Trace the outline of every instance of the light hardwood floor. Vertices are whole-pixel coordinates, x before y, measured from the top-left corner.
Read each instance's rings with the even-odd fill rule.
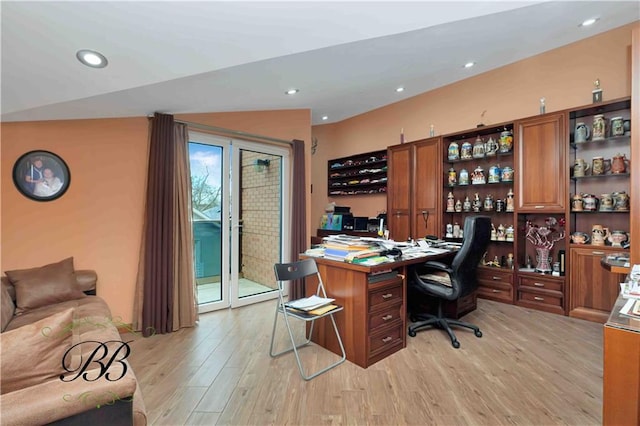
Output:
[[[404,425],[601,425],[602,377],[602,325],[594,323],[479,299],[478,308],[464,319],[480,326],[484,336],[478,340],[470,331],[456,331],[461,349],[454,349],[442,330],[421,331],[415,338],[408,337],[408,347],[364,370],[348,361],[309,382],[301,379],[292,353],[273,359],[268,354],[275,301],[200,315],[199,326],[170,334],[144,338],[129,334],[122,335],[127,340],[133,340],[129,360],[139,380],[147,408],[149,425],[260,425],[266,424],[313,425]],[[304,360],[312,366],[335,359],[335,355],[315,346],[302,350]],[[280,344],[286,344],[284,329],[280,329]]]

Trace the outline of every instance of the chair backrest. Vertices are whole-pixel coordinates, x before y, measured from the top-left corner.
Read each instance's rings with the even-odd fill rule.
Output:
[[[274,264],[274,268],[276,280],[281,281],[297,280],[312,275],[316,275],[318,271],[316,263],[313,259],[306,259],[294,262]]]
[[[478,286],[477,275],[477,267],[489,244],[491,235],[491,219],[486,216],[469,216],[465,218],[464,227],[464,237],[463,244],[451,263],[452,275],[452,284],[456,292],[462,297],[474,291]]]

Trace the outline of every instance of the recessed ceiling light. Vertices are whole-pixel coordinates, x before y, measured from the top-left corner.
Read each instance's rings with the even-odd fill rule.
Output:
[[[596,21],[597,23],[598,18],[591,18],[582,22],[579,26],[588,26],[593,25]]]
[[[85,49],[81,49],[76,54],[77,59],[82,63],[87,66],[95,68],[103,68],[107,66],[108,62],[105,56],[98,52]]]
[[[465,64],[464,67],[466,68],[470,68],[474,66],[476,64],[473,62],[469,62]]]
[[[322,116],[322,120],[324,121],[328,120],[329,117],[327,116]]]
[[[287,95],[291,95],[295,94],[299,92],[299,89],[297,89],[293,88],[295,89],[290,89],[285,92]]]
[[[397,89],[396,87],[396,92],[402,92],[404,91],[404,87],[398,87]]]

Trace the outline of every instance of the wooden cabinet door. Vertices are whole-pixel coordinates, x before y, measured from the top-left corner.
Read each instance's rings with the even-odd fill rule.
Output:
[[[569,305],[569,316],[605,323],[609,316],[620,290],[619,284],[624,281],[624,275],[609,272],[601,266],[600,261],[603,256],[614,251],[610,248],[591,247],[591,248],[570,248]]]
[[[565,140],[565,114],[549,114],[538,117],[523,120],[518,123],[518,144],[517,148],[518,166],[516,173],[518,181],[518,212],[547,212],[564,213],[567,198],[566,189],[567,185],[566,160],[567,144]]]
[[[413,202],[411,207],[412,221],[411,238],[422,238],[426,235],[432,235],[439,236],[442,232],[440,224],[442,212],[441,204],[443,179],[442,174],[441,150],[440,138],[434,138],[415,143],[413,149],[412,196]]]
[[[387,215],[388,227],[390,234],[390,238],[399,241],[405,240],[410,237],[411,228],[410,220],[411,198],[411,161],[412,157],[410,144],[405,144],[388,147],[387,164],[388,168],[387,173],[388,177],[387,188]]]

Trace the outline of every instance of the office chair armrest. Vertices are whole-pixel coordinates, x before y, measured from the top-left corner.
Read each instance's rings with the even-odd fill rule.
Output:
[[[428,261],[421,265],[420,264],[420,268],[423,269],[427,268],[432,269],[440,270],[446,272],[450,274],[452,273],[452,270],[449,265],[436,261]]]

